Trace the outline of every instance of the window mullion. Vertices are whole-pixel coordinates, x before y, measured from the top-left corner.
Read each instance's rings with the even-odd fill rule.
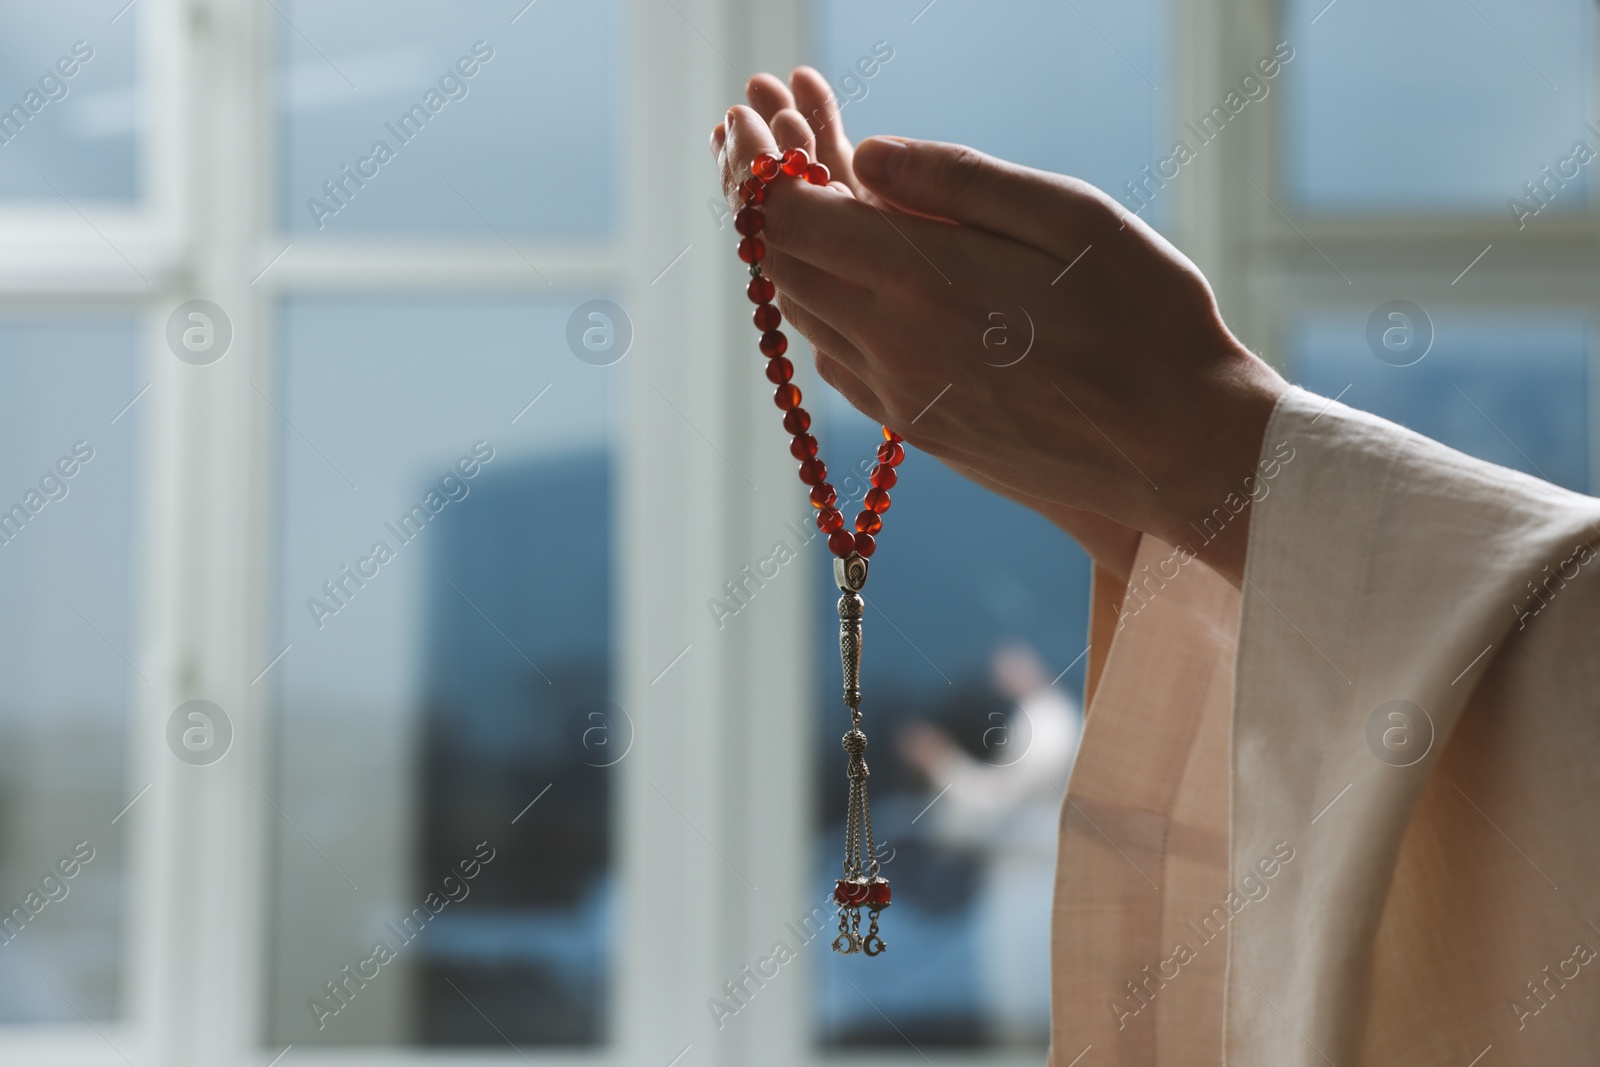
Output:
[[[177,288],[167,305],[198,298],[215,302],[232,321],[233,347],[213,365],[176,368],[178,566],[173,576],[179,697],[212,699],[232,718],[233,749],[215,765],[180,768],[176,783],[174,867],[188,891],[175,893],[169,906],[182,909],[186,920],[172,929],[177,957],[170,979],[177,1009],[168,1024],[175,1041],[171,1063],[202,1065],[265,1062],[258,1054],[263,983],[261,964],[267,902],[264,878],[269,808],[276,778],[269,761],[273,677],[264,669],[274,657],[270,578],[275,553],[276,415],[262,397],[277,399],[277,381],[271,343],[268,295],[252,285],[274,171],[265,147],[269,142],[270,5],[254,0],[200,0],[183,11],[190,85],[176,182],[194,192],[185,202],[193,287]]]

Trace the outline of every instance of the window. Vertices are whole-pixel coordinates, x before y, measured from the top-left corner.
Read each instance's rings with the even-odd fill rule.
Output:
[[[1598,263],[1589,251],[1570,256],[1564,248],[1594,224],[1586,166],[1600,148],[1600,134],[1591,129],[1596,25],[1592,6],[1568,1],[1533,9],[1501,3],[1409,5],[1403,11],[1297,1],[1286,5],[1278,35],[1296,51],[1284,70],[1277,130],[1251,129],[1265,146],[1277,142],[1281,176],[1275,189],[1258,169],[1246,194],[1245,276],[1263,298],[1258,342],[1275,335],[1288,373],[1308,387],[1414,428],[1462,450],[1582,492],[1593,491],[1592,317],[1589,297],[1571,276],[1591,277]]]
[[[133,595],[141,503],[140,443],[147,409],[129,403],[139,394],[139,333],[128,315],[84,312],[24,315],[0,315],[0,362],[5,503],[0,516],[0,585],[7,605],[0,649],[7,686],[0,707],[0,828],[0,1006],[0,1022],[34,1024],[119,1019],[128,1006],[129,826],[120,816],[138,789],[128,769],[133,714],[150,686]]]
[[[475,299],[296,299],[286,305],[279,338],[285,356],[278,398],[257,401],[281,409],[283,558],[279,581],[279,646],[276,786],[261,789],[275,819],[271,1035],[293,1044],[503,1044],[597,1044],[606,1036],[614,904],[607,732],[615,728],[610,581],[615,368],[580,363],[562,342],[569,310],[563,305]]]
[[[1456,212],[1494,213],[1530,179],[1540,179],[1539,165],[1565,153],[1590,117],[1587,92],[1592,66],[1593,7],[1570,1],[1532,6],[1493,0],[1468,6],[1428,1],[1385,11],[1347,4],[1342,11],[1311,0],[1293,0],[1284,12],[1284,34],[1299,53],[1286,69],[1285,186],[1293,202],[1315,212],[1435,215]],[[1561,198],[1563,210],[1582,206],[1582,178],[1578,189]]]
[[[282,226],[302,239],[469,233],[492,238],[496,231],[547,236],[600,236],[612,230],[616,188],[615,137],[624,5],[606,0],[527,10],[512,24],[503,4],[370,1],[333,5],[297,0],[276,5],[277,85],[283,163],[279,191]]]
[[[139,117],[146,110],[136,72],[139,65],[136,44],[141,19],[131,10],[112,21],[120,4],[99,3],[58,7],[13,1],[2,6],[8,31],[0,52],[13,78],[3,91],[4,115],[0,117],[0,142],[7,164],[0,173],[0,196],[52,201],[62,198],[113,203],[135,201],[141,194]]]
[[[1590,492],[1590,331],[1585,317],[1579,311],[1475,313],[1448,307],[1435,316],[1409,327],[1405,310],[1387,312],[1380,322],[1384,330],[1419,333],[1421,338],[1397,336],[1391,343],[1406,352],[1393,352],[1379,340],[1379,350],[1390,359],[1375,359],[1367,342],[1367,319],[1358,312],[1310,315],[1297,323],[1289,359],[1304,386],[1329,397],[1347,389],[1346,400],[1464,451],[1579,492]]]
[[[881,860],[896,889],[884,958],[839,959],[813,934],[843,836],[835,593],[761,380],[749,368],[749,309],[703,138],[751,71],[813,62],[840,85],[848,130],[945,138],[1095,181],[1174,239],[1211,277],[1230,325],[1297,380],[1495,461],[1586,490],[1595,472],[1593,129],[1594,13],[1576,0],[1525,11],[1505,0],[1386,9],[1339,0],[1181,4],[1114,1],[751,5],[735,0],[360,0],[104,0],[56,6],[4,1],[0,118],[0,588],[10,609],[0,624],[0,1060],[45,1065],[666,1064],[1037,1063],[1047,1034],[1043,985],[1054,819],[1079,719],[1088,561],[1049,525],[913,454],[870,585],[865,689]],[[856,477],[878,431],[826,393],[798,359],[832,463]],[[796,952],[772,977],[767,961],[780,940]]]

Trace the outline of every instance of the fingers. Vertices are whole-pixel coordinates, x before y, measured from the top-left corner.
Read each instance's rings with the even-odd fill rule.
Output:
[[[888,202],[910,211],[980,227],[1067,259],[1075,258],[1094,237],[1117,230],[1125,213],[1103,192],[1079,180],[1013,164],[960,145],[874,136],[857,146],[853,160],[855,174],[866,190]]]
[[[842,278],[864,285],[880,282],[916,251],[905,244],[908,239],[925,248],[924,239],[932,243],[936,236],[897,234],[894,226],[886,225],[877,211],[842,193],[840,188],[813,186],[803,181],[784,178],[771,184],[764,203],[764,233],[768,246],[788,252]],[[761,152],[777,153],[778,145],[768,125],[750,108],[736,105],[728,112],[728,133],[722,163],[724,190],[732,205],[737,206],[736,185],[750,174],[749,163]],[[952,229],[946,225],[905,219],[907,225],[916,221],[926,228]]]
[[[783,109],[795,107],[795,99],[791,94],[789,88],[779,79],[769,74],[761,73],[752,77],[746,84],[746,94],[749,104],[769,125],[777,113]]]
[[[806,151],[808,156],[816,159],[816,145],[812,129],[798,111],[791,107],[778,111],[769,122],[772,133],[780,148],[786,149],[798,147]]]
[[[804,117],[814,134],[817,157],[829,170],[834,179],[843,182],[859,194],[861,190],[855,178],[852,163],[853,149],[845,134],[839,106],[827,80],[813,68],[804,65],[792,72],[793,101],[791,105]]]
[[[788,296],[779,293],[777,303],[789,328],[803,335],[815,351],[827,351],[859,376],[859,369],[866,365],[866,359],[853,342],[848,339],[830,324]]]
[[[748,107],[736,105],[727,112],[725,145],[720,161],[724,191],[732,206],[738,207],[736,186],[750,175],[750,162],[762,152],[777,153],[777,145],[766,122]]]
[[[792,89],[770,74],[757,74],[746,84],[746,96],[751,107],[771,126],[782,111],[793,111],[801,117],[810,136],[802,140],[797,131],[784,131],[791,134],[790,140],[779,134],[778,143],[784,147],[804,146],[813,157],[827,166],[834,178],[859,194],[860,188],[854,178],[851,163],[852,148],[844,132],[837,101],[826,79],[812,67],[799,67],[791,75]]]
[[[816,367],[820,377],[846,399],[850,404],[869,418],[881,424],[887,419],[885,406],[868,386],[839,361],[829,354],[820,350],[815,353]]]
[[[780,295],[821,321],[841,337],[849,338],[853,353],[862,326],[871,321],[875,304],[872,293],[858,285],[832,275],[803,260],[770,248],[763,264],[764,272],[772,280]]]

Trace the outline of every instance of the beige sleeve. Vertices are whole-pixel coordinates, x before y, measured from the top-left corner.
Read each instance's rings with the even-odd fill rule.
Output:
[[[1226,959],[1227,924],[1211,917],[1211,906],[1225,895],[1227,851],[1227,736],[1238,593],[1215,573],[1153,537],[1144,537],[1134,561],[1132,583],[1119,589],[1097,572],[1092,600],[1091,656],[1085,729],[1061,815],[1056,899],[1053,917],[1052,1062],[1062,1067],[1091,1045],[1097,1065],[1216,1064],[1222,1034],[1221,985]]]
[[[1272,414],[1258,472],[1242,593],[1190,557],[1146,536],[1130,583],[1119,591],[1095,574],[1084,737],[1062,807],[1053,930],[1052,1064],[1128,1065],[1270,1064],[1280,1067],[1458,1064],[1587,1062],[1600,1044],[1600,850],[1600,656],[1600,502],[1464,456],[1395,425],[1293,389]],[[1219,503],[1212,525],[1233,521]]]

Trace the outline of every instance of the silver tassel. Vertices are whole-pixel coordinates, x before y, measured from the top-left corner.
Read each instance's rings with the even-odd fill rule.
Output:
[[[867,789],[869,771],[864,755],[868,741],[861,728],[860,665],[863,645],[862,626],[864,602],[860,594],[868,575],[868,561],[857,554],[834,561],[835,580],[842,594],[838,602],[840,621],[840,651],[843,670],[843,698],[851,714],[851,728],[841,739],[847,755],[848,799],[843,877],[836,882],[835,899],[839,906],[839,933],[833,943],[834,950],[843,954],[862,952],[873,957],[887,948],[878,932],[879,911],[888,905],[888,882],[880,878]],[[860,907],[869,908],[869,929],[864,937],[860,931]]]

